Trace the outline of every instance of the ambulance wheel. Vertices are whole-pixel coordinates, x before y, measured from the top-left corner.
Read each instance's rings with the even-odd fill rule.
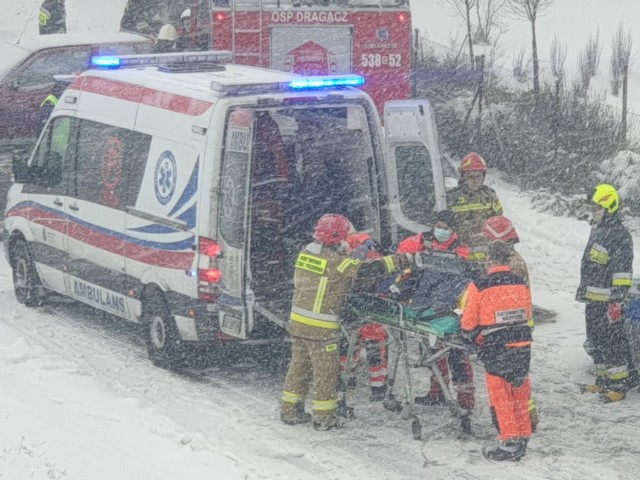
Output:
[[[42,290],[42,286],[35,267],[31,257],[27,243],[23,240],[19,240],[14,246],[12,250],[11,260],[13,275],[14,290],[16,298],[18,302],[30,307],[38,306],[42,304],[44,297]]]
[[[183,358],[183,345],[174,319],[170,312],[166,302],[162,293],[156,290],[153,290],[145,294],[143,302],[143,321],[144,335],[149,357],[154,364],[161,367],[170,369],[179,366]]]

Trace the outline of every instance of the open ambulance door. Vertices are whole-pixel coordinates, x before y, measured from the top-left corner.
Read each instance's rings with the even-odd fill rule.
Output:
[[[389,206],[392,219],[396,226],[393,239],[394,243],[398,241],[398,230],[405,230],[400,235],[400,239],[409,234],[427,230],[433,216],[433,212],[446,208],[445,186],[437,135],[436,125],[430,103],[426,100],[399,100],[386,102],[384,108],[385,154],[385,162],[389,193]]]
[[[247,274],[248,270],[249,220],[249,198],[254,112],[248,109],[238,108],[231,111],[227,119],[219,192],[219,207],[217,231],[217,237],[222,253],[219,263],[221,275],[217,305],[219,310],[219,326],[222,333],[245,340],[254,326],[249,314],[253,310],[249,307]]]

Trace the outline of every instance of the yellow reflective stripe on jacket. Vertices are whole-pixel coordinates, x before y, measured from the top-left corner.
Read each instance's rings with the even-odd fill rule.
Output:
[[[631,286],[632,284],[632,273],[628,272],[624,272],[626,273],[615,273],[613,276],[613,280],[612,285],[615,286]]]
[[[284,392],[283,390],[281,399],[283,403],[292,403],[296,404],[302,401],[304,401],[304,397],[300,395],[293,392],[285,391]]]
[[[610,299],[611,291],[610,289],[587,286],[586,291],[584,298],[588,300],[595,301],[607,301]]]
[[[55,106],[58,102],[59,100],[55,95],[51,94],[50,94],[41,102],[40,107],[42,107],[49,103]]]
[[[487,211],[493,209],[493,203],[469,203],[471,204],[455,205],[450,208],[455,213],[461,213],[483,211]]]
[[[315,411],[329,411],[337,409],[337,402],[334,398],[334,400],[312,400],[312,409]]]
[[[382,258],[384,262],[387,270],[387,273],[392,273],[395,271],[396,267],[395,268],[394,258],[391,256],[386,256]]]
[[[39,12],[39,24],[43,26],[47,25],[51,17],[51,14],[46,10],[41,8]]]
[[[328,329],[339,330],[340,328],[340,324],[337,320],[333,321],[322,320],[292,312],[290,316],[291,320],[307,325]]]
[[[589,258],[591,262],[604,265],[608,264],[610,260],[610,257],[607,249],[599,244],[594,244],[589,252]]]
[[[529,320],[527,324],[532,330],[535,326],[535,322],[533,318],[532,318],[530,319]]]
[[[609,379],[614,380],[621,380],[627,378],[629,375],[628,367],[626,366],[613,367],[608,369],[604,372],[604,376]]]
[[[349,266],[356,266],[360,264],[360,261],[356,259],[346,259],[341,262],[337,268],[338,272],[343,273],[344,273]]]
[[[320,279],[314,303],[313,312],[320,312],[322,307],[322,303],[325,295],[328,282],[328,278],[323,276]]]
[[[493,210],[498,213],[498,214],[502,212],[502,207],[501,202],[498,201],[498,202],[493,205]]]
[[[325,272],[327,264],[327,260],[322,258],[307,254],[308,253],[300,253],[296,261],[295,267],[304,270],[322,275]]]
[[[476,261],[482,261],[486,260],[486,253],[483,249],[479,251],[472,251],[469,256],[469,260]]]
[[[537,406],[535,400],[532,398],[529,399],[528,408],[528,412],[531,412],[536,409]]]

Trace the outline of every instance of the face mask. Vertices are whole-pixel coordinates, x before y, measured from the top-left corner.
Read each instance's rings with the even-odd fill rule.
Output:
[[[433,233],[436,240],[442,243],[448,241],[450,238],[452,233],[450,229],[435,228]]]

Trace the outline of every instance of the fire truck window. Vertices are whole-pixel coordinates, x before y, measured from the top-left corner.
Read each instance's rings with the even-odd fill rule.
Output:
[[[120,128],[89,121],[82,121],[78,139],[78,151],[76,163],[75,196],[79,199],[96,203],[112,208],[123,209],[127,206],[134,205],[140,187],[151,140],[150,136]]]
[[[395,151],[401,207],[405,217],[425,225],[429,224],[430,216],[435,207],[434,181],[430,155],[426,147],[421,146],[398,146]]]

